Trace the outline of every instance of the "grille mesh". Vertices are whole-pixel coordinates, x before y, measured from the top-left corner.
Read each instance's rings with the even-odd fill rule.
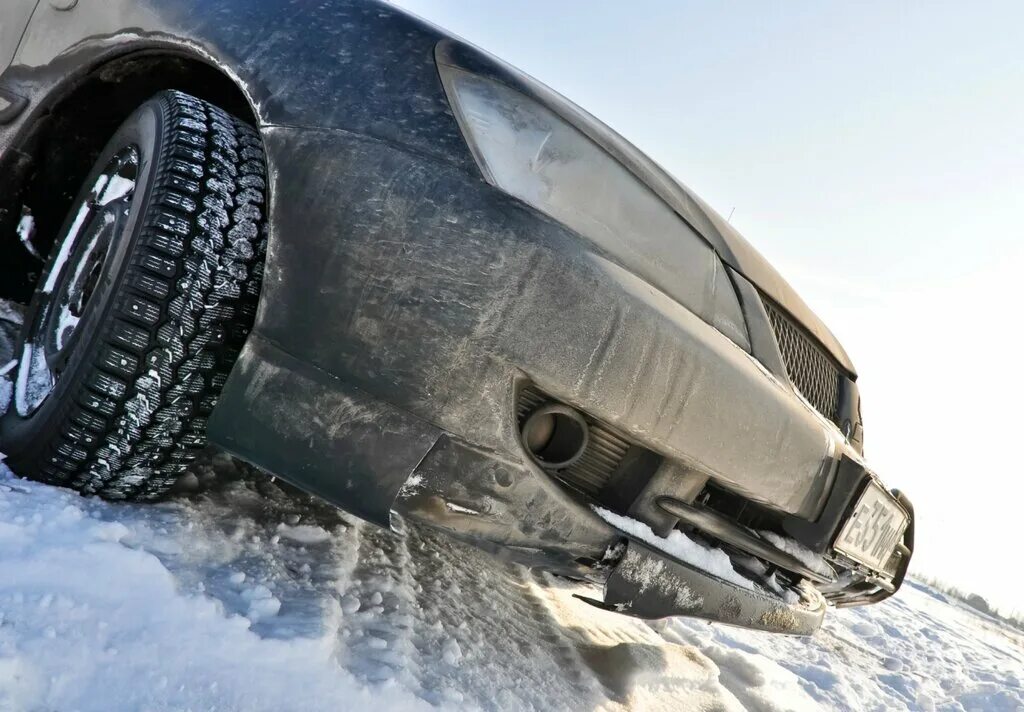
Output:
[[[783,360],[791,380],[796,388],[818,412],[839,425],[839,398],[842,373],[835,362],[818,342],[798,325],[784,312],[765,297],[763,302],[781,351]]]

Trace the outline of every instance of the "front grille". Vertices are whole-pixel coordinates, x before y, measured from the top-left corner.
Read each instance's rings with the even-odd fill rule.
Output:
[[[794,386],[817,411],[841,427],[839,412],[839,404],[842,373],[838,365],[817,340],[796,323],[779,307],[764,297],[763,302],[777,340],[786,369]]]

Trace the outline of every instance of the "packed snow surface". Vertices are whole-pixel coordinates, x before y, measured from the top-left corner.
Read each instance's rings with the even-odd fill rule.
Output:
[[[111,504],[14,477],[0,469],[0,711],[206,710],[744,710],[1019,710],[1024,708],[1024,637],[914,584],[879,606],[830,612],[823,629],[811,639],[788,638],[681,619],[648,623],[592,608],[571,595],[594,592],[502,562],[432,532],[407,525],[395,534],[364,524],[217,455],[184,479],[188,491],[161,505]]]

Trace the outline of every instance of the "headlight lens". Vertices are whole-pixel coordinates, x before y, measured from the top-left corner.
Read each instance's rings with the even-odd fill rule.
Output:
[[[440,73],[462,130],[486,180],[588,238],[640,276],[713,325],[744,348],[750,348],[737,298],[721,264],[711,247],[658,196],[592,140],[549,109],[504,84],[443,64]]]

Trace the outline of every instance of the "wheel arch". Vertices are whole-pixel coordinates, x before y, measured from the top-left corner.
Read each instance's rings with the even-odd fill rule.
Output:
[[[116,55],[103,57],[62,77],[35,102],[26,129],[4,153],[6,168],[0,175],[0,235],[12,236],[24,205],[32,212],[35,228],[34,242],[42,255],[51,247],[73,197],[106,141],[136,108],[161,90],[176,89],[208,101],[259,129],[260,122],[254,102],[241,81],[219,65],[187,47],[122,47]],[[26,303],[30,299],[37,263],[17,239],[0,239],[0,297]]]

